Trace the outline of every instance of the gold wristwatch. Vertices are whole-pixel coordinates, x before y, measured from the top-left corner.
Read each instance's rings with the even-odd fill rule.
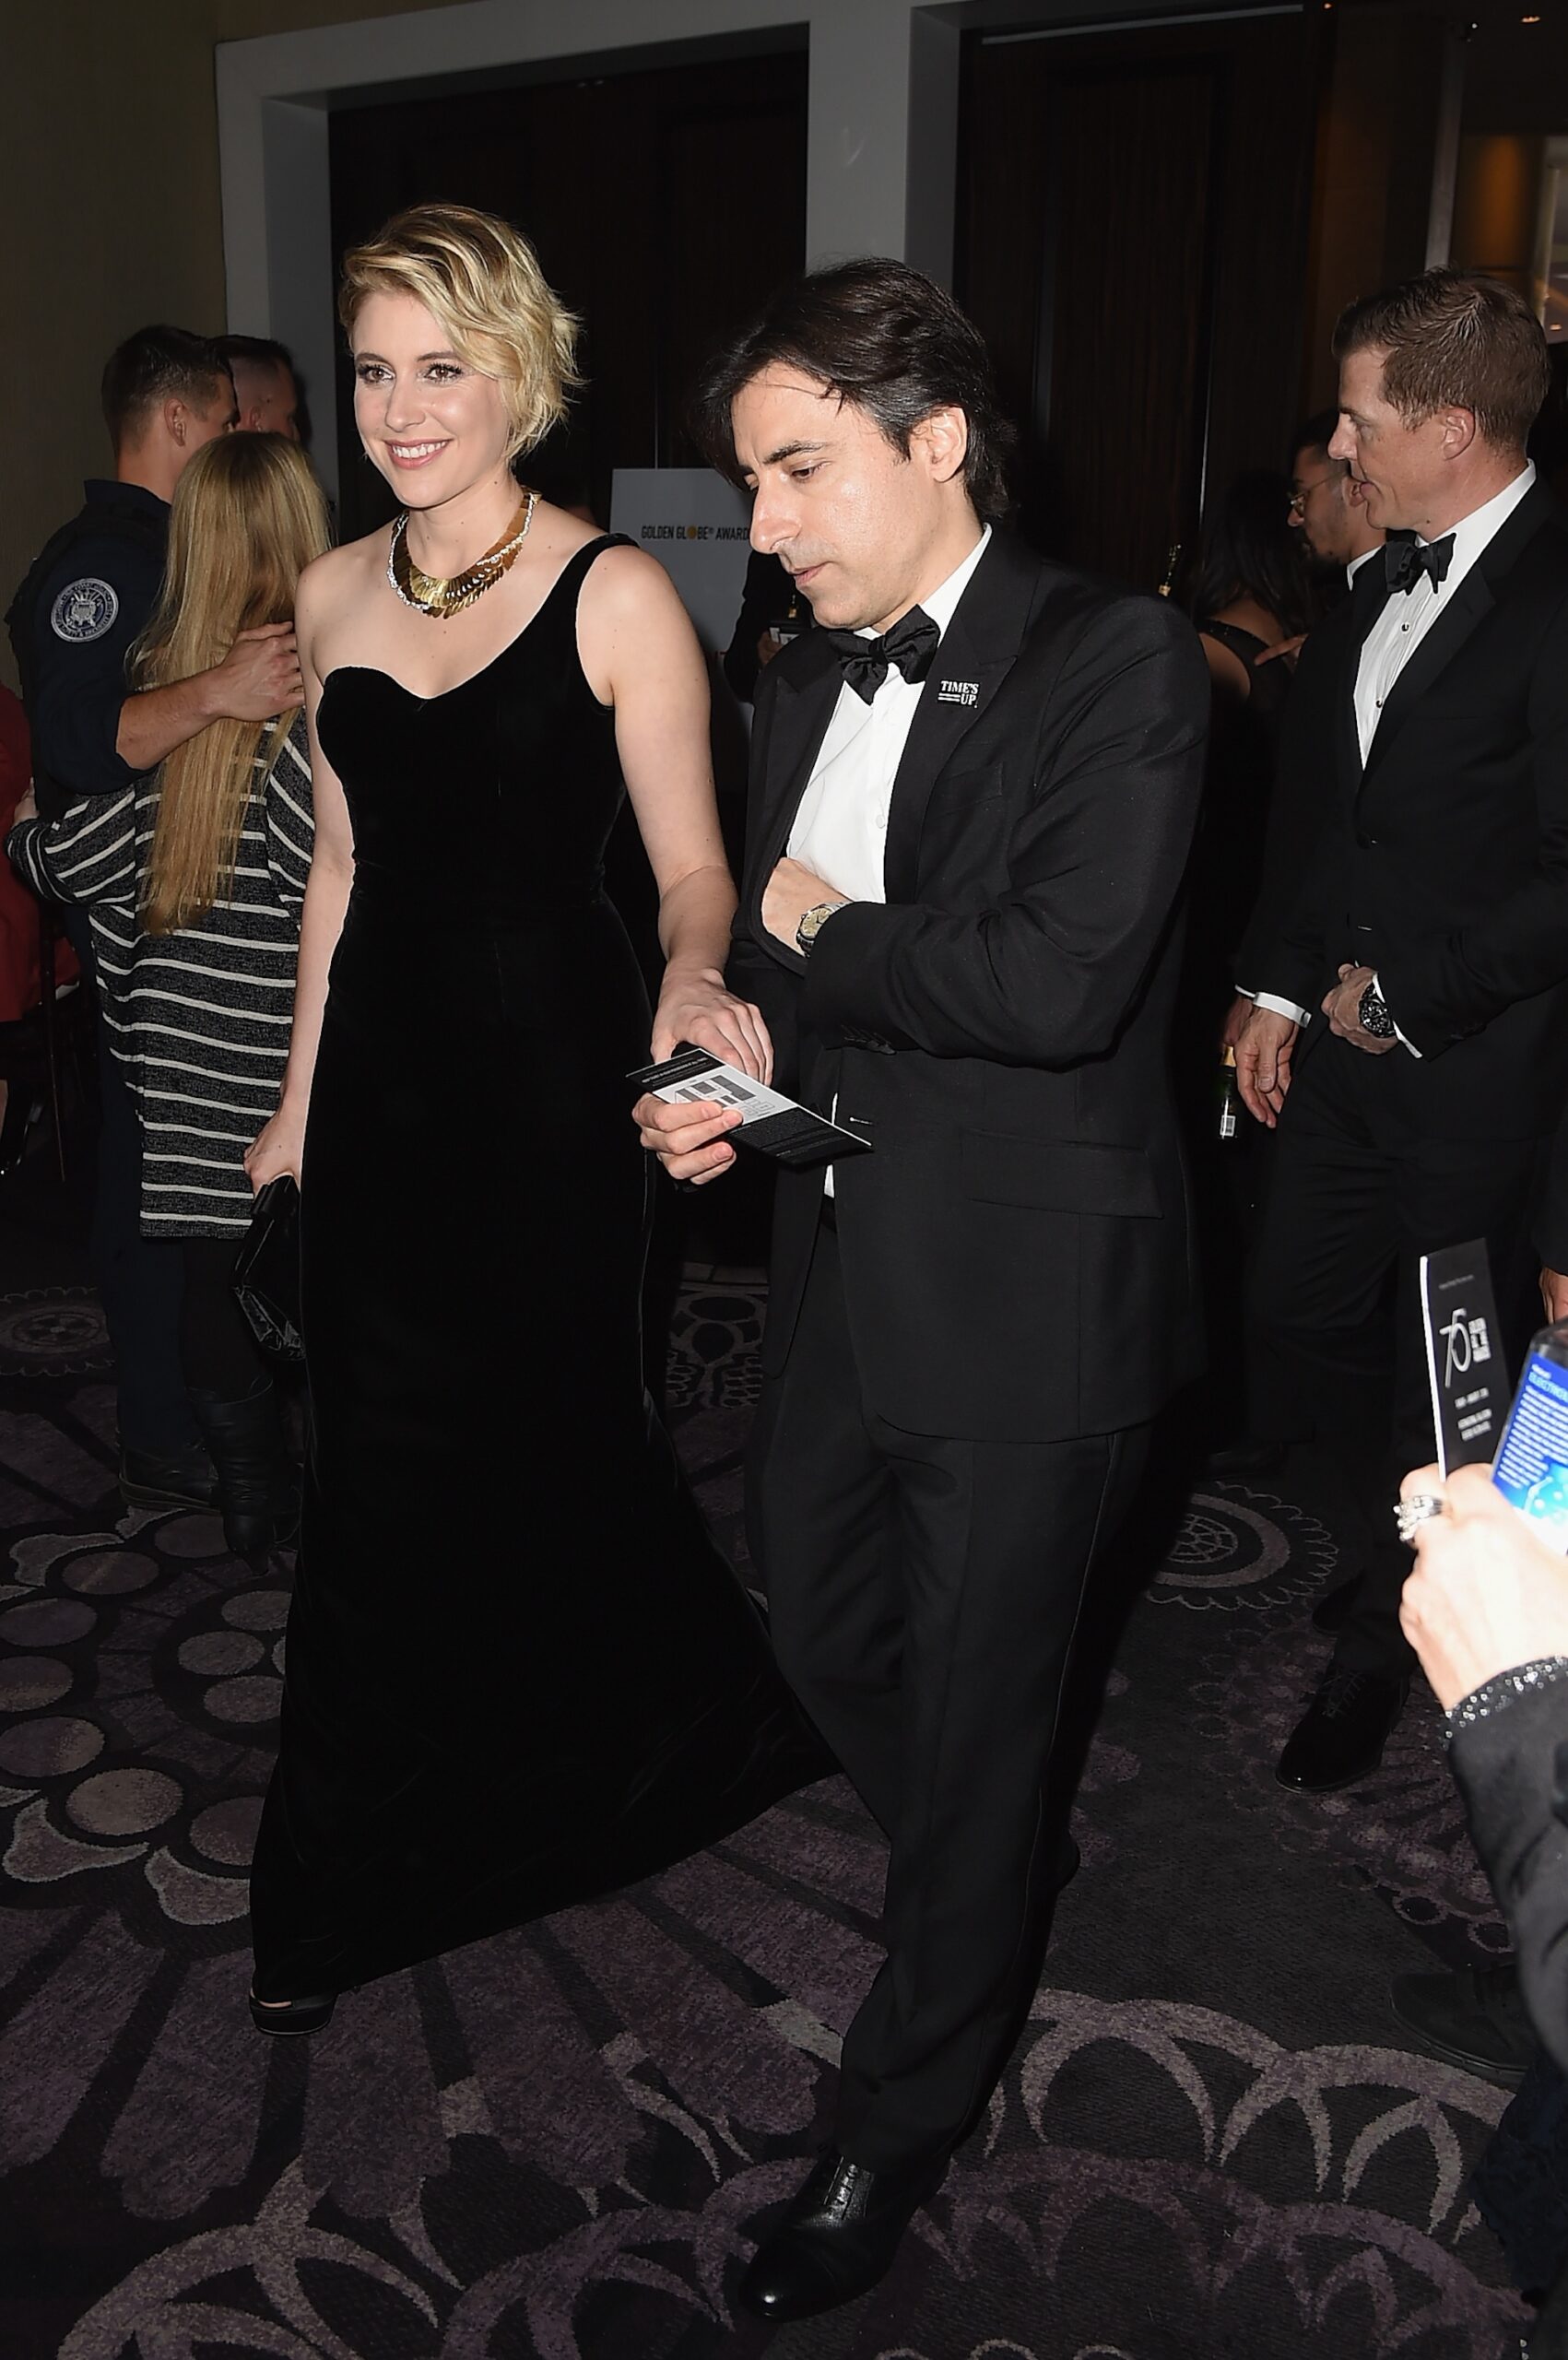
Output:
[[[843,901],[827,901],[812,906],[802,914],[796,927],[796,945],[802,957],[808,958],[822,926],[833,913],[846,905]]]

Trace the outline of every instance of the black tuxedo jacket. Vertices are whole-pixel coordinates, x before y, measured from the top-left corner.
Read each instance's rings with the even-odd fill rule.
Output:
[[[1537,484],[1500,530],[1398,676],[1362,767],[1352,701],[1362,648],[1389,594],[1375,561],[1357,576],[1348,628],[1335,637],[1329,734],[1335,772],[1330,816],[1294,909],[1246,981],[1315,1012],[1301,1054],[1328,1032],[1318,1008],[1342,961],[1376,968],[1386,1004],[1421,1058],[1397,1048],[1380,1060],[1389,1117],[1415,1139],[1529,1139],[1551,1128],[1562,1112],[1568,1068],[1568,525],[1552,496]]]
[[[1191,1336],[1186,1208],[1165,1056],[1178,954],[1174,912],[1197,812],[1208,703],[1208,672],[1190,626],[1158,600],[1122,595],[1034,556],[997,533],[968,584],[927,677],[894,786],[885,855],[886,903],[855,903],[827,922],[807,962],[763,928],[760,896],[789,834],[843,681],[831,647],[813,633],[769,666],[758,692],[745,874],[735,931],[731,985],[761,1006],[778,1046],[781,1083],[858,1133],[871,1149],[835,1166],[836,1205],[848,1315],[863,1392],[874,1410],[905,1432],[1032,1442],[1109,1431],[1152,1416],[1185,1370]],[[780,1174],[765,1365],[775,1372],[787,1355],[816,1234],[821,1173]]]

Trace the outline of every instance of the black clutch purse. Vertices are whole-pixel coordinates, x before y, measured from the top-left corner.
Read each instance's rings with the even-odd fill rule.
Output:
[[[304,1357],[300,1323],[300,1195],[294,1179],[287,1174],[266,1184],[256,1195],[251,1225],[235,1260],[231,1283],[240,1309],[260,1346],[279,1357],[298,1361]]]

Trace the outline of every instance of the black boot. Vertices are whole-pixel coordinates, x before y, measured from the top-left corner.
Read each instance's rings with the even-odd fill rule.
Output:
[[[139,1452],[123,1444],[119,1462],[119,1486],[126,1507],[215,1509],[219,1504],[217,1476],[206,1449],[197,1444],[175,1452]]]
[[[253,1394],[228,1401],[203,1388],[191,1388],[191,1400],[217,1469],[225,1540],[232,1554],[250,1557],[292,1542],[298,1533],[300,1508],[298,1476],[287,1452],[276,1393],[270,1380],[263,1379]]]

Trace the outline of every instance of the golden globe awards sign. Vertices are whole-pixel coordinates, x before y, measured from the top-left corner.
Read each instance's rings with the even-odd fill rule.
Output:
[[[720,655],[729,645],[739,612],[749,556],[750,499],[707,467],[663,469],[617,469],[613,476],[610,526],[658,559],[672,578],[707,653]]]

